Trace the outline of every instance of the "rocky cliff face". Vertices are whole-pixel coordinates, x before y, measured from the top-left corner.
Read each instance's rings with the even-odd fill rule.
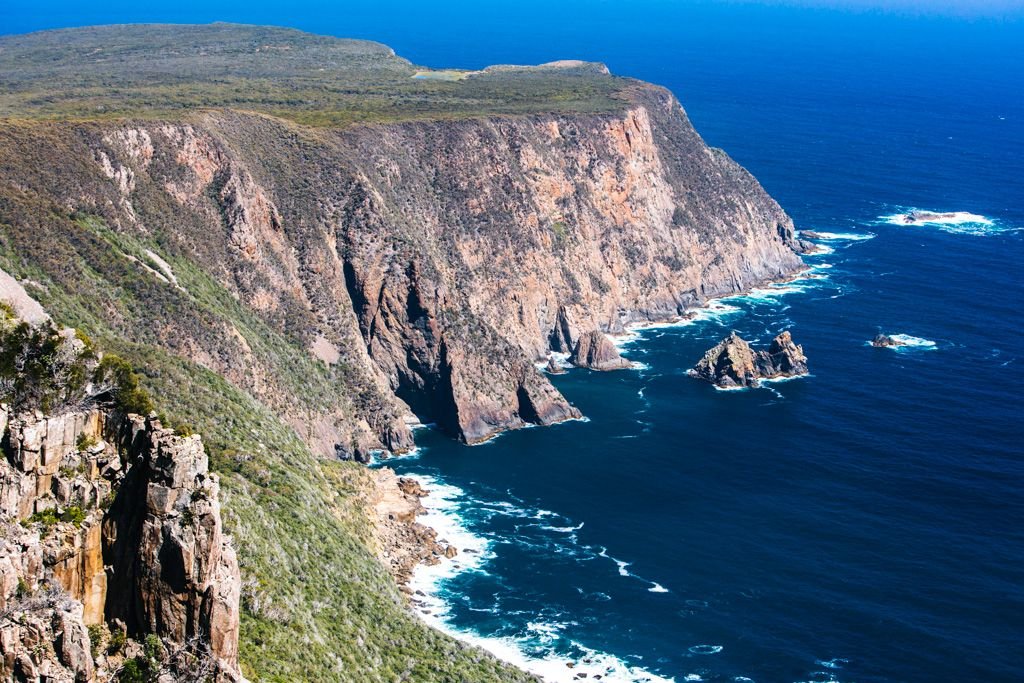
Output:
[[[154,417],[142,418],[84,398],[79,407],[50,415],[0,404],[3,458],[0,462],[0,673],[10,681],[106,681],[140,654],[140,642],[150,635],[158,638],[150,649],[163,653],[150,672],[190,680],[237,681],[240,576],[231,541],[222,533],[217,476],[210,473],[201,438],[177,436]]]
[[[571,351],[585,332],[619,332],[630,322],[672,318],[712,297],[784,276],[800,266],[792,222],[750,175],[720,151],[706,147],[671,94],[654,86],[634,85],[620,112],[384,124],[333,131],[304,129],[266,117],[225,112],[200,115],[188,123],[146,123],[67,127],[57,134],[76,167],[47,169],[60,183],[20,178],[20,200],[49,201],[81,215],[98,216],[112,231],[145,240],[159,233],[163,256],[151,249],[125,265],[162,282],[168,297],[194,303],[203,296],[180,283],[167,262],[188,258],[230,293],[247,311],[331,368],[344,367],[351,396],[320,402],[317,415],[296,407],[279,381],[280,361],[235,326],[195,314],[191,328],[154,310],[161,336],[154,341],[209,367],[262,398],[303,428],[318,447],[361,458],[375,447],[399,451],[412,445],[406,422],[412,412],[470,443],[527,423],[547,424],[579,415],[533,365],[551,351]],[[32,131],[5,130],[5,144],[23,147],[38,143]],[[59,183],[71,189],[54,197],[51,188]]]
[[[735,332],[707,352],[691,371],[691,375],[710,382],[722,388],[736,388],[757,386],[760,380],[803,375],[808,373],[807,360],[802,347],[793,343],[790,332],[786,331],[775,337],[767,350],[755,350]]]

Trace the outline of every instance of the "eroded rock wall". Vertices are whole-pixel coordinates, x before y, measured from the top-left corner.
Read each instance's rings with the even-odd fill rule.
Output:
[[[402,450],[413,444],[407,422],[413,412],[471,443],[528,423],[547,424],[579,415],[533,364],[553,350],[571,352],[584,332],[619,332],[630,322],[672,318],[707,299],[781,277],[801,267],[792,222],[749,173],[698,137],[678,102],[664,89],[636,83],[618,112],[485,118],[356,126],[341,130],[309,129],[261,115],[217,111],[195,116],[187,123],[137,122],[78,127],[67,145],[79,164],[58,202],[70,210],[101,215],[114,230],[160,242],[167,253],[190,260],[258,319],[309,356],[335,368],[345,390],[320,402],[315,412],[293,400],[296,387],[282,385],[282,361],[249,330],[205,315],[177,316],[146,308],[159,342],[250,391],[287,418],[317,451],[362,459],[375,448]],[[184,302],[205,301],[203,292],[191,292],[158,262],[136,261]],[[43,194],[47,187],[25,183],[25,192]],[[31,144],[28,134],[11,137],[11,144]]]
[[[189,663],[217,680],[237,680],[240,576],[231,541],[222,531],[216,476],[210,473],[200,437],[180,437],[161,427],[156,417],[124,416],[98,407],[51,416],[33,412],[13,414],[7,405],[0,407],[3,458],[0,462],[0,517],[4,524],[0,538],[0,671],[18,680],[105,681],[132,649],[130,645],[113,654],[92,641],[88,627],[100,626],[141,642],[149,633],[159,637],[168,651],[189,648]]]

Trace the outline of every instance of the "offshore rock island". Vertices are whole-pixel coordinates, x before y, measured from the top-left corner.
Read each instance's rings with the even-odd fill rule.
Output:
[[[732,389],[758,386],[760,381],[801,376],[808,373],[807,359],[801,346],[794,343],[788,330],[775,337],[767,349],[756,351],[734,331],[729,336],[707,352],[690,372],[691,376],[705,380],[723,389]]]
[[[392,577],[406,578],[413,564],[457,552],[413,525],[420,494],[413,485],[345,461],[412,449],[412,425],[427,421],[469,445],[529,424],[548,425],[581,416],[539,368],[571,353],[573,364],[602,370],[628,366],[607,337],[633,324],[677,319],[710,299],[784,278],[802,268],[792,221],[746,170],[700,139],[677,100],[663,88],[609,74],[602,65],[571,61],[432,76],[381,45],[272,28],[215,24],[207,26],[128,26],[76,29],[0,38],[0,254],[5,300],[36,302],[55,322],[86,334],[98,349],[124,357],[167,416],[162,420],[122,411],[69,438],[108,438],[129,428],[149,445],[102,451],[103,458],[142,478],[148,451],[169,439],[192,453],[186,471],[204,481],[206,464],[218,474],[225,528],[232,536],[239,567],[171,581],[177,602],[213,620],[166,621],[160,585],[132,583],[152,551],[130,544],[100,560],[86,543],[87,565],[132,597],[124,616],[86,591],[63,587],[90,615],[83,623],[125,630],[140,643],[153,634],[168,648],[195,635],[220,675],[264,679],[392,680],[404,671],[421,680],[526,680],[530,677],[417,622]],[[54,515],[75,504],[102,529],[171,524],[160,515],[185,515],[178,497],[153,495],[127,509],[57,496]],[[208,553],[221,543],[219,513],[203,546]],[[15,451],[4,449],[12,473],[31,474]],[[19,498],[10,523],[41,511]],[[149,486],[192,487],[166,472]],[[166,433],[164,422],[200,432],[203,439]],[[90,459],[62,441],[69,467]],[[37,590],[25,563],[11,580]],[[15,641],[6,674],[29,645]],[[36,420],[64,419],[43,405]],[[21,366],[10,365],[4,377],[17,384]],[[25,418],[11,413],[5,439]],[[96,670],[81,664],[84,680],[94,680]],[[51,480],[34,495],[63,487]]]

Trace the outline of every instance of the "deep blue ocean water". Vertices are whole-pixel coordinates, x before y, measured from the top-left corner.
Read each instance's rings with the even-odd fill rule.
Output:
[[[490,637],[499,652],[514,642],[538,670],[569,681],[581,670],[603,673],[614,656],[615,680],[642,680],[647,673],[679,681],[1024,681],[1024,313],[1024,46],[1022,24],[739,6],[687,14],[658,4],[649,16],[581,17],[567,39],[581,49],[553,49],[545,39],[468,56],[471,67],[494,61],[528,62],[577,54],[607,62],[614,71],[661,83],[676,92],[701,134],[752,170],[803,229],[874,236],[868,240],[829,240],[834,253],[806,259],[828,278],[804,281],[787,293],[726,301],[735,310],[686,327],[649,330],[626,348],[646,370],[610,373],[575,370],[554,381],[591,421],[512,433],[482,447],[459,447],[435,432],[421,432],[419,457],[392,462],[399,472],[426,475],[457,489],[444,506],[486,543],[469,570],[440,582],[450,627]],[[762,343],[787,328],[808,353],[813,376],[749,392],[719,392],[685,376],[684,371],[731,329]],[[899,227],[878,219],[910,208],[971,212],[995,221],[993,225]],[[877,332],[910,334],[936,344],[897,352],[864,345]],[[452,63],[459,50],[450,43],[414,56],[436,67]]]
[[[803,229],[873,237],[828,241],[833,253],[807,259],[821,278],[719,304],[718,313],[686,327],[647,330],[625,348],[644,370],[602,373],[574,370],[554,381],[590,420],[510,433],[481,447],[465,448],[430,430],[419,431],[417,456],[388,461],[399,473],[424,476],[435,490],[431,516],[463,551],[458,559],[467,570],[432,577],[443,606],[431,602],[428,618],[562,681],[586,670],[589,680],[639,680],[654,676],[681,681],[1018,681],[1024,679],[1024,331],[1024,22],[1017,16],[893,15],[870,11],[651,1],[631,3],[421,4],[177,4],[170,9],[124,2],[0,8],[1,32],[114,21],[241,21],[292,25],[318,32],[378,39],[421,65],[469,67],[577,57],[605,61],[614,72],[664,84],[676,92],[701,134],[749,168]],[[809,356],[812,376],[747,392],[719,392],[684,375],[686,369],[731,329],[761,343],[788,328]],[[879,219],[910,208],[977,213],[993,225],[898,226]],[[896,352],[864,345],[878,331],[912,335],[936,344]]]

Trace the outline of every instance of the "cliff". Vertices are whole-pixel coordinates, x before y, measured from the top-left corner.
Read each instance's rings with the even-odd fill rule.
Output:
[[[9,680],[104,681],[132,668],[181,680],[239,681],[238,650],[240,575],[233,547],[222,529],[218,476],[208,471],[208,461],[199,436],[181,437],[162,427],[157,419],[128,414],[116,405],[117,386],[102,379],[105,368],[81,339],[44,328],[35,333],[7,317],[0,332],[4,360],[22,367],[37,360],[50,371],[33,378],[34,385],[19,392],[17,375],[4,368],[5,403],[0,405],[3,458],[0,465],[0,675]],[[52,414],[45,415],[33,404],[53,405],[55,395],[62,398]],[[45,376],[57,392],[35,394]]]
[[[352,493],[368,486],[365,472],[327,459],[367,459],[376,450],[401,452],[412,447],[411,422],[429,421],[469,444],[527,424],[551,424],[580,414],[535,366],[552,352],[569,353],[584,344],[579,364],[607,365],[607,337],[630,323],[674,318],[710,298],[783,277],[801,267],[792,222],[749,173],[699,137],[677,100],[664,89],[609,74],[601,66],[574,62],[469,73],[423,71],[374,42],[340,40],[281,29],[218,25],[203,27],[103,27],[0,38],[0,267],[61,324],[81,328],[137,366],[174,421],[200,427],[225,491],[225,519],[238,545],[242,576],[240,662],[247,677],[285,679],[301,667],[333,680],[394,680],[411,666],[421,679],[513,680],[519,675],[412,622],[381,564],[368,501]],[[167,607],[156,603],[132,623],[149,621]]]
[[[800,266],[791,222],[748,173],[697,137],[674,97],[652,86],[630,86],[624,110],[605,114],[377,125],[341,130],[302,130],[263,116],[226,112],[199,114],[191,123],[8,126],[0,131],[11,158],[36,158],[39,144],[56,145],[67,164],[10,168],[7,200],[12,242],[21,255],[40,250],[37,264],[58,289],[74,286],[54,251],[76,238],[111,242],[100,268],[146,280],[161,304],[126,302],[100,314],[116,331],[143,317],[154,343],[220,373],[293,419],[306,422],[311,409],[320,414],[311,441],[360,458],[375,447],[399,451],[412,445],[405,423],[411,412],[472,443],[526,423],[549,424],[578,414],[533,366],[549,351],[555,330],[570,346],[591,329],[617,333],[629,322],[672,318],[710,298],[783,276]],[[319,360],[328,366],[323,395],[301,408],[283,388],[281,341],[310,366]],[[234,314],[204,296],[211,287],[230,297],[225,303],[265,330],[242,329]],[[58,217],[33,227],[24,212],[39,203],[59,209]]]

